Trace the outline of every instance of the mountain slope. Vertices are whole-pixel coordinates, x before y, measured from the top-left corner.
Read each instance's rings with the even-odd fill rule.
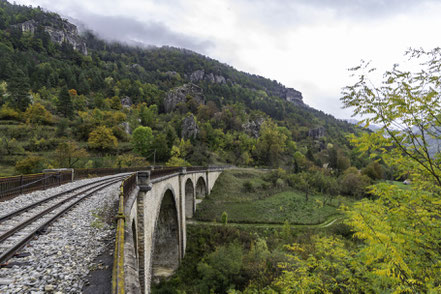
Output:
[[[132,131],[140,126],[152,128],[152,138],[143,152],[135,148],[146,160],[183,164],[229,163],[247,165],[291,165],[294,152],[308,153],[311,161],[320,164],[326,161],[326,147],[329,142],[346,150],[348,145],[345,134],[356,130],[353,126],[303,104],[301,92],[268,79],[236,70],[232,67],[189,50],[169,47],[138,48],[103,41],[90,32],[79,35],[75,26],[53,13],[47,13],[38,8],[15,5],[0,0],[0,120],[3,133],[1,150],[3,166],[15,165],[21,159],[39,155],[41,165],[62,166],[67,164],[52,156],[65,141],[73,141],[80,150],[83,146],[90,153],[76,161],[76,166],[134,165]]]

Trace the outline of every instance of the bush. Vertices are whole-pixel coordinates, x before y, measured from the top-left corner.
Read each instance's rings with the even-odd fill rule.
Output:
[[[91,149],[94,149],[102,151],[108,151],[116,149],[118,145],[118,141],[117,139],[113,134],[112,130],[104,126],[99,126],[96,128],[89,134],[88,145]]]
[[[254,191],[254,187],[251,181],[247,181],[243,183],[243,188],[245,192],[252,192]]]
[[[8,119],[15,120],[20,120],[20,116],[19,112],[18,112],[12,108],[6,103],[5,105],[4,103],[0,109],[0,119],[4,120]]]
[[[26,123],[31,124],[49,124],[53,122],[53,118],[51,112],[47,111],[45,107],[39,103],[35,103],[35,104],[29,106],[26,110],[24,114],[24,117],[26,121]]]
[[[380,163],[376,162],[370,162],[366,167],[361,170],[362,174],[367,176],[373,180],[380,180],[384,178],[384,172],[383,168]]]
[[[370,184],[370,180],[368,176],[361,174],[356,168],[352,167],[346,170],[343,175],[339,178],[340,188],[342,194],[351,196],[360,197],[364,196],[366,192],[366,187]]]
[[[19,173],[24,174],[29,174],[41,172],[45,167],[46,169],[46,165],[43,158],[39,156],[31,155],[21,160],[16,163],[15,168]]]
[[[278,188],[283,188],[285,185],[285,183],[283,179],[279,178],[278,178],[275,183],[275,186]]]
[[[221,220],[222,224],[226,225],[228,220],[228,216],[227,212],[224,211],[221,216]]]

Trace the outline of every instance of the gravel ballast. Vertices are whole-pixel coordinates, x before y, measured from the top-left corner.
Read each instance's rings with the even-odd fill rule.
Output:
[[[90,270],[96,269],[100,265],[93,262],[100,254],[109,249],[107,245],[114,239],[115,231],[113,217],[116,213],[120,181],[92,195],[49,226],[46,232],[31,242],[22,250],[24,257],[10,259],[8,263],[13,266],[0,268],[0,293],[58,293],[80,293],[86,281],[86,277]],[[28,194],[19,196],[11,200],[0,203],[0,216],[35,201],[74,187],[97,180],[96,178],[79,181],[43,191],[38,191]]]

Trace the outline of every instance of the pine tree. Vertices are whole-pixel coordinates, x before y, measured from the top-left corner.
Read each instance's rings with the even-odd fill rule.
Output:
[[[19,70],[15,71],[8,83],[8,89],[11,95],[12,101],[12,106],[24,112],[28,106],[31,102],[29,95],[29,91],[30,87],[28,77],[24,74],[22,70],[18,69]]]
[[[72,102],[67,86],[64,86],[60,91],[58,98],[57,107],[58,112],[62,115],[67,118],[69,118],[73,116],[73,106]]]

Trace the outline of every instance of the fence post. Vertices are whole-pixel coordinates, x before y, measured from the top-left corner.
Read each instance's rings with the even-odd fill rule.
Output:
[[[23,192],[23,175],[20,175],[20,194],[24,193]]]

